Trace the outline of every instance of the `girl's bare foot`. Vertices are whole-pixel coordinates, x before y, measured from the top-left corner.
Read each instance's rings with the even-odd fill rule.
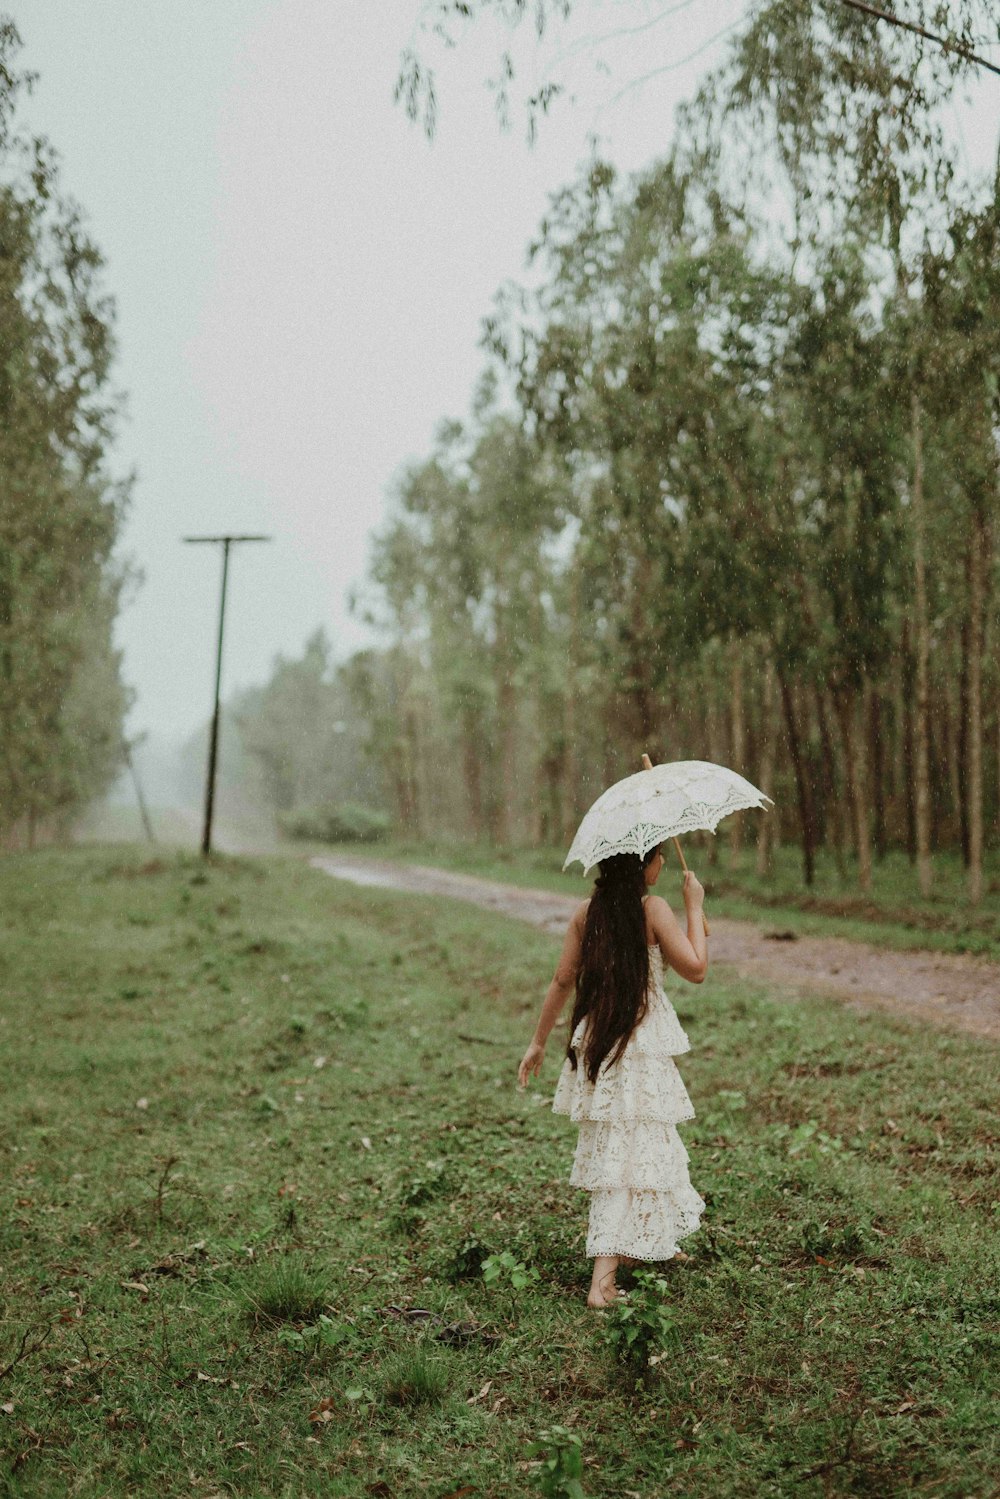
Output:
[[[617,1257],[609,1256],[602,1256],[595,1259],[592,1281],[587,1300],[587,1307],[597,1309],[610,1305],[618,1300],[620,1294],[615,1283],[615,1277],[618,1261]]]
[[[627,1293],[620,1289],[615,1288],[610,1294],[602,1299],[597,1299],[592,1293],[588,1294],[587,1305],[589,1309],[603,1309],[614,1304],[626,1298]]]

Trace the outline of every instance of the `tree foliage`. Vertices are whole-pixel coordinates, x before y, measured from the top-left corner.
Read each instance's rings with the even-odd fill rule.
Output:
[[[128,700],[111,634],[125,575],[114,553],[131,482],[115,475],[108,457],[120,401],[111,386],[113,305],[101,287],[102,258],[85,231],[79,210],[60,193],[55,154],[44,140],[24,136],[17,127],[17,107],[32,79],[17,68],[19,37],[10,21],[0,21],[0,346],[4,351],[0,382],[0,837],[26,827],[30,839],[42,820],[65,820],[108,785],[121,763],[122,721]]]
[[[384,601],[400,695],[414,694],[407,753],[428,807],[438,805],[444,745],[463,743],[464,798],[451,801],[453,822],[481,831],[479,776],[487,778],[494,836],[542,836],[537,806],[555,806],[545,828],[569,827],[594,789],[637,765],[640,752],[728,760],[750,775],[762,764],[784,808],[778,832],[801,839],[807,881],[821,841],[871,883],[873,859],[894,842],[916,854],[921,838],[961,844],[978,899],[983,845],[1000,812],[1000,757],[986,752],[1000,730],[995,561],[1000,421],[996,343],[997,187],[964,181],[940,122],[940,104],[972,63],[913,34],[880,26],[834,0],[762,0],[681,116],[668,157],[627,183],[597,159],[552,199],[532,249],[535,286],[502,288],[483,343],[514,405],[449,439],[402,484],[395,519],[379,544],[373,576]],[[910,10],[968,48],[996,24],[976,0]],[[515,26],[527,6],[439,6],[437,18],[470,24],[487,11]],[[496,611],[501,596],[513,611],[515,651]],[[491,471],[481,463],[500,435],[507,457]]]

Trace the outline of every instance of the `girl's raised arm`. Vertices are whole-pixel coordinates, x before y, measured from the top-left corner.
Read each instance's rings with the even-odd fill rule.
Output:
[[[701,983],[706,975],[708,964],[707,940],[702,912],[704,890],[694,874],[689,870],[685,872],[684,893],[687,921],[686,935],[667,902],[659,896],[649,896],[647,907],[652,927],[664,959],[682,978],[694,983]]]
[[[548,1037],[569,995],[574,988],[579,964],[582,938],[588,902],[583,902],[570,921],[556,970],[547,992],[533,1038],[519,1066],[518,1080],[523,1088],[531,1075],[540,1073]]]

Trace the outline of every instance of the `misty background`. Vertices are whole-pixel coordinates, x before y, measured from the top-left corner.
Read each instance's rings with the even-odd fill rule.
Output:
[[[779,694],[782,650],[774,622],[727,606],[707,628],[696,683],[704,707],[692,719],[670,695],[671,609],[640,626],[614,592],[642,578],[645,554],[682,557],[681,533],[640,528],[627,544],[629,492],[662,495],[672,525],[697,504],[708,473],[656,476],[667,441],[640,429],[656,401],[630,414],[629,463],[582,422],[571,434],[546,425],[544,381],[501,347],[518,320],[535,331],[564,316],[559,281],[572,235],[586,280],[586,198],[628,219],[678,148],[677,107],[689,106],[680,141],[722,129],[703,90],[763,6],[580,5],[542,41],[478,20],[452,51],[421,36],[415,0],[362,8],[323,0],[227,0],[151,13],[114,0],[81,4],[25,2],[14,17],[35,87],[18,105],[22,126],[54,143],[62,188],[80,203],[115,307],[112,382],[126,397],[106,459],[134,481],[113,555],[124,571],[113,628],[129,702],[125,731],[146,797],[175,836],[190,837],[201,798],[217,626],[219,554],[181,544],[185,534],[261,531],[273,539],[232,555],[223,686],[221,810],[230,823],[337,834],[306,816],[339,807],[419,836],[437,828],[495,840],[560,841],[585,800],[646,742],[766,768],[790,810],[776,837],[826,843],[866,864],[865,841],[916,849],[915,729],[907,714],[922,631],[937,644],[935,699],[925,707],[937,842],[974,842],[965,771],[1000,732],[990,658],[994,556],[975,530],[953,615],[954,580],[944,565],[931,577],[930,617],[905,618],[910,579],[878,562],[887,616],[835,658],[816,642],[812,665]],[[913,283],[924,226],[948,232],[949,195],[903,203],[901,237],[872,222],[848,181],[836,206],[837,162],[814,195],[800,184],[775,210],[765,184],[780,153],[761,122],[690,171],[717,171],[760,255],[772,233],[779,259],[791,246],[803,205],[828,193],[867,257],[896,257],[896,292]],[[931,117],[954,175],[954,203],[981,200],[997,166],[996,82],[975,71],[945,83]],[[910,526],[913,433],[899,417],[909,397],[883,378],[873,397],[896,406],[868,436],[848,423],[843,443],[870,444],[859,463],[880,489],[883,439],[895,465],[884,524]],[[567,87],[528,145],[521,111],[501,131],[489,90],[501,46],[510,43],[525,94],[557,77]],[[392,97],[402,54],[416,40],[433,59],[440,108],[433,141]],[[854,546],[847,493],[832,551],[809,562],[834,630],[872,597],[869,577],[843,607],[827,592],[831,564]],[[572,314],[608,336],[629,269],[608,267],[602,291],[576,290]],[[836,239],[818,207],[810,227],[816,305],[826,318],[823,282],[846,268],[822,259]],[[122,829],[137,830],[135,781],[123,772],[108,793]],[[886,284],[868,265],[852,317],[860,338]],[[989,824],[1000,795],[1000,748],[977,774]],[[731,306],[765,292],[750,259],[727,287]],[[531,525],[490,530],[479,512],[531,516],[539,483],[547,494]],[[710,346],[724,307],[692,307],[694,337]],[[617,504],[619,544],[601,560],[592,542]],[[890,130],[882,148],[903,182],[912,164]],[[833,814],[827,785],[849,789],[857,816]],[[722,546],[735,554],[742,498],[724,520]],[[863,740],[875,763],[873,787],[854,785]],[[640,639],[655,661],[647,674],[628,654]],[[867,371],[845,367],[837,378],[860,391]],[[750,397],[738,383],[716,389],[713,401]],[[957,495],[980,482],[947,470]],[[800,430],[797,459],[823,438]],[[588,187],[589,163],[615,177]],[[615,382],[613,338],[600,365]],[[588,630],[605,655],[576,649]],[[455,568],[465,581],[444,612]],[[519,451],[520,421],[538,450]],[[892,361],[889,323],[877,359]],[[724,436],[728,463],[744,438]],[[112,826],[92,813],[84,831]],[[740,580],[744,602],[761,580]],[[936,517],[946,535],[958,511]],[[974,698],[979,728],[965,733]]]

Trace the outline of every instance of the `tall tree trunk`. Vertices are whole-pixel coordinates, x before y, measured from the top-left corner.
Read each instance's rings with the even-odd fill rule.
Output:
[[[746,731],[744,709],[743,678],[743,667],[739,641],[735,638],[730,641],[730,698],[732,766],[742,776],[746,768]],[[744,813],[738,812],[729,818],[730,866],[734,871],[739,868],[741,861],[744,827]]]
[[[808,771],[804,758],[792,693],[785,670],[778,665],[777,673],[789,745],[796,781],[802,842],[804,883],[810,888],[814,883],[815,861],[815,836],[812,795]]]
[[[419,838],[423,830],[420,788],[420,733],[418,716],[415,706],[412,702],[407,705],[404,715],[405,753],[405,770],[407,814],[407,824],[410,831]]]
[[[462,713],[462,745],[463,769],[472,835],[475,841],[480,841],[483,835],[482,757],[485,748],[483,740],[481,718],[477,708],[465,707]]]
[[[929,671],[930,637],[928,613],[925,546],[924,481],[922,437],[922,413],[919,398],[914,392],[911,399],[913,457],[914,464],[911,503],[913,521],[914,575],[914,599],[916,642],[916,837],[919,886],[923,897],[929,897],[932,886],[929,716]]]
[[[968,611],[962,622],[959,639],[959,667],[957,679],[956,726],[956,783],[960,838],[963,863],[968,872],[970,864],[970,838],[967,789],[969,785],[969,731],[970,697],[969,662],[971,648],[970,631],[971,597],[972,587],[971,572],[974,565],[970,549],[966,562]]]
[[[943,698],[943,737],[944,753],[943,768],[948,788],[951,813],[950,835],[958,839],[964,865],[967,866],[967,850],[962,838],[962,824],[964,800],[962,784],[961,751],[962,730],[960,724],[964,709],[964,703],[956,672],[954,642],[950,638],[948,650],[948,677]]]
[[[711,699],[709,707],[708,728],[709,760],[715,763],[724,763],[726,752],[724,745],[726,740],[724,711],[717,699],[718,684],[715,678],[717,674],[713,671],[710,689]],[[719,837],[709,835],[707,862],[712,869],[717,868],[719,860]]]
[[[762,693],[761,728],[760,739],[761,743],[759,777],[761,789],[768,795],[772,795],[776,753],[776,741],[774,671],[772,662],[768,659],[765,664]],[[775,815],[773,811],[762,813],[757,820],[757,838],[756,871],[758,876],[765,877],[771,872],[772,865],[774,824]]]
[[[968,699],[968,801],[967,805],[969,832],[968,890],[970,902],[977,905],[982,898],[983,810],[983,743],[982,676],[985,588],[989,540],[986,520],[979,506],[974,509],[970,553]]]
[[[902,645],[899,679],[899,712],[902,743],[902,781],[904,801],[906,847],[910,864],[916,864],[917,854],[914,742],[914,673],[908,620],[903,620]]]
[[[863,759],[859,740],[856,695],[842,686],[833,692],[840,728],[848,792],[853,815],[857,861],[858,884],[863,891],[871,890],[871,851],[866,788]]]
[[[881,702],[878,690],[873,684],[868,683],[866,693],[868,740],[868,762],[871,774],[874,849],[877,860],[881,863],[886,853],[886,839],[883,737]]]
[[[494,837],[500,845],[510,844],[514,828],[515,772],[515,758],[517,723],[516,712],[516,695],[509,665],[501,655],[496,683],[497,716],[498,792],[494,821]]]
[[[577,702],[578,684],[580,563],[575,556],[571,565],[569,584],[569,632],[566,686],[564,697],[563,728],[565,745],[564,756],[564,798],[565,818],[562,835],[568,843],[575,834],[579,815],[579,759],[577,741]]]
[[[831,830],[836,868],[841,881],[845,880],[844,839],[840,803],[838,792],[839,779],[832,737],[830,732],[825,695],[822,689],[817,685],[815,689],[815,696],[825,780],[827,804],[830,809],[827,821]]]

